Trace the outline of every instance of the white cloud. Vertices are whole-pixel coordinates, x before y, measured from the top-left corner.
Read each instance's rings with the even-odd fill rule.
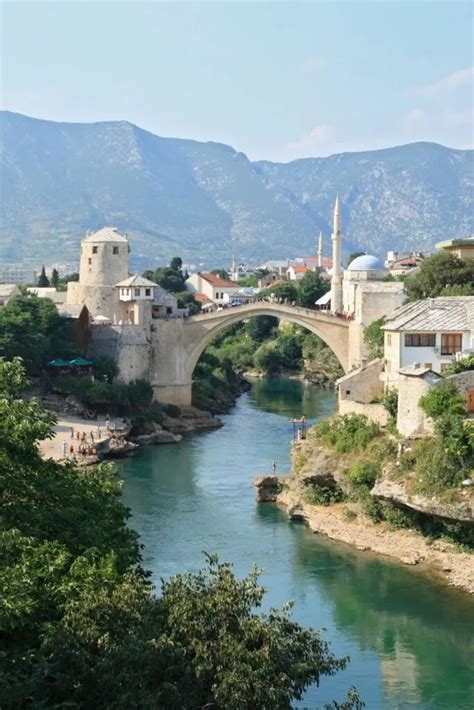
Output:
[[[314,127],[308,134],[295,141],[289,142],[286,147],[285,154],[287,160],[303,157],[321,156],[326,150],[331,141],[332,136],[332,132],[330,127],[326,125],[320,125]]]
[[[467,68],[459,70],[431,84],[426,85],[413,88],[409,91],[409,95],[434,99],[439,99],[460,89],[467,88],[472,85],[474,78],[474,67],[467,67]]]

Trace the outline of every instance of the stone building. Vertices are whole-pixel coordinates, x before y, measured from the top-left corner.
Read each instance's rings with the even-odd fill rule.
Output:
[[[470,259],[474,259],[474,236],[471,236],[463,238],[455,238],[441,242],[436,245],[436,249],[439,250],[447,251],[455,255],[464,260]]]

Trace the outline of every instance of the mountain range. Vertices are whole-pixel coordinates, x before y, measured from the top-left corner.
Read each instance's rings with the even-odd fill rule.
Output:
[[[132,262],[136,268],[154,267],[179,254],[185,261],[210,266],[226,266],[233,255],[240,261],[258,262],[264,259],[314,254],[320,229],[324,236],[325,256],[330,254],[331,211],[337,192],[341,199],[345,251],[361,250],[383,256],[387,250],[431,250],[437,241],[474,232],[474,151],[452,149],[434,143],[420,142],[386,149],[302,159],[283,164],[266,161],[251,162],[244,154],[219,143],[160,137],[123,120],[89,124],[52,122],[5,111],[0,112],[1,156],[0,160],[2,261],[40,263],[77,262],[79,242],[87,232],[108,224],[128,233],[132,246]]]

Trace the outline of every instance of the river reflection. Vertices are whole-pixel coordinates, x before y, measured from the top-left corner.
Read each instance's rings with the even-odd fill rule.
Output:
[[[186,438],[180,444],[147,448],[123,463],[124,499],[133,511],[132,523],[141,534],[144,545],[144,564],[151,570],[154,583],[180,570],[196,570],[203,562],[202,551],[218,552],[221,558],[233,562],[238,575],[245,575],[254,563],[263,568],[262,581],[268,592],[266,605],[278,606],[289,599],[295,600],[294,617],[304,625],[327,629],[325,635],[338,655],[351,655],[349,669],[330,679],[323,679],[321,689],[311,688],[297,707],[320,708],[329,700],[342,698],[350,685],[356,685],[370,710],[382,708],[474,708],[473,656],[474,606],[471,600],[405,568],[318,537],[301,524],[290,523],[284,513],[272,506],[256,505],[251,480],[255,474],[269,472],[274,458],[279,472],[289,471],[290,417],[304,414],[311,420],[328,415],[334,408],[334,395],[294,381],[256,381],[227,417],[223,429]]]

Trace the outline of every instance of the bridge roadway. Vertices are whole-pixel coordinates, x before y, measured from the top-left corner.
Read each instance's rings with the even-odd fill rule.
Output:
[[[198,315],[182,320],[162,321],[160,328],[161,334],[156,345],[154,363],[154,376],[152,382],[157,400],[179,404],[189,404],[191,400],[192,377],[194,369],[203,351],[218,334],[230,326],[254,316],[268,315],[300,325],[318,336],[332,349],[345,371],[349,370],[349,335],[350,321],[335,316],[327,312],[313,310],[301,307],[264,301],[258,301],[249,304]]]

